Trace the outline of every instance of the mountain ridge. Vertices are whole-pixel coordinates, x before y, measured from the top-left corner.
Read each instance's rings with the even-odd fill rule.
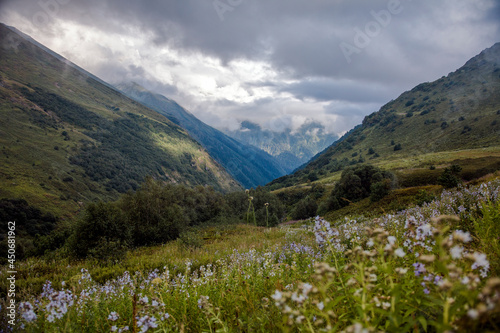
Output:
[[[293,174],[278,179],[268,184],[273,190],[310,181],[316,174],[319,178],[318,182],[329,183],[338,179],[338,172],[349,166],[364,163],[368,163],[392,169],[409,159],[420,160],[414,167],[427,168],[440,162],[435,156],[441,152],[500,146],[500,43],[496,43],[469,60],[460,68],[435,81],[422,83],[403,93],[397,98],[382,106],[380,110],[365,117],[362,123],[346,134],[338,141]],[[434,155],[434,160],[424,161],[424,155]]]
[[[84,202],[115,199],[119,194],[137,188],[147,175],[166,182],[185,184],[191,186],[208,185],[225,192],[241,189],[240,185],[213,159],[201,145],[189,136],[185,130],[158,113],[127,97],[111,86],[102,84],[100,80],[56,57],[11,30],[4,25],[0,25],[0,134],[1,158],[0,169],[0,198],[24,199],[35,206],[46,209],[58,215],[78,211]]]
[[[206,124],[197,118],[191,113],[173,100],[162,95],[149,91],[135,82],[118,84],[115,86],[129,97],[139,102],[156,111],[182,127],[194,138],[203,145],[215,160],[227,169],[226,170],[246,188],[255,187],[265,184],[287,173],[275,160],[271,155],[255,147],[241,142]]]
[[[280,162],[282,166],[288,168],[289,173],[307,162],[319,152],[325,149],[338,139],[337,135],[331,134],[326,132],[324,126],[318,122],[309,122],[304,124],[296,130],[287,129],[281,132],[276,132],[268,129],[264,129],[258,124],[248,121],[243,121],[239,130],[223,130],[226,134],[234,138],[261,149],[267,152],[273,156]]]

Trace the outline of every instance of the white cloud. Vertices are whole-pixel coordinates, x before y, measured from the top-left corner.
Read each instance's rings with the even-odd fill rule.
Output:
[[[4,0],[0,5],[0,20],[25,32],[43,44],[105,80],[110,82],[135,81],[180,103],[202,120],[215,127],[238,127],[240,121],[247,119],[271,129],[299,128],[303,123],[314,120],[323,123],[330,132],[341,133],[360,123],[364,117],[404,91],[424,81],[432,81],[464,64],[468,59],[496,42],[499,30],[500,5],[493,0],[440,0],[402,1],[404,7],[361,53],[353,55],[353,63],[347,63],[339,47],[340,42],[352,42],[355,27],[363,28],[374,17],[369,13],[387,8],[387,0],[363,1],[359,0],[319,1],[285,0],[254,2],[246,1],[224,15],[224,21],[220,20],[210,1],[185,0],[181,2],[153,0],[146,2],[131,0],[50,0],[61,4],[50,14],[35,0]],[[32,19],[38,15],[46,15],[47,20],[40,25]]]

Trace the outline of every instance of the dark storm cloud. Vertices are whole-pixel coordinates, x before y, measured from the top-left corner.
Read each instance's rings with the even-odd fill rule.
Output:
[[[382,103],[391,99],[391,93],[384,86],[353,81],[337,80],[322,78],[315,78],[311,79],[307,79],[282,87],[280,91],[285,91],[290,93],[299,99],[311,98],[318,101],[327,101],[334,100],[356,102],[364,103],[369,102],[375,102]]]
[[[267,64],[276,75],[258,81],[251,77],[241,79],[239,85],[253,97],[253,89],[270,89],[277,94],[288,93],[298,100],[313,100],[323,103],[333,102],[322,111],[326,114],[346,117],[351,114],[359,118],[368,112],[367,105],[381,105],[421,82],[434,80],[454,70],[485,48],[498,41],[500,33],[500,2],[495,0],[307,0],[185,0],[179,1],[147,0],[4,0],[0,2],[0,20],[8,21],[10,15],[18,15],[33,23],[33,33],[58,38],[63,38],[65,33],[55,21],[60,20],[97,30],[104,34],[115,34],[127,36],[141,35],[147,48],[165,48],[178,51],[181,56],[196,54],[213,57],[229,69],[232,60],[246,59]],[[188,102],[190,92],[177,89],[175,80],[168,83],[152,77],[139,64],[116,63],[117,54],[103,46],[101,64],[95,65],[95,74],[114,80],[133,79],[147,87],[158,88],[162,93],[185,97]],[[231,108],[237,116],[247,113],[257,114],[265,119],[266,112],[276,118],[278,108],[283,119],[288,119],[285,113],[291,106],[284,99],[255,96],[253,103],[241,102],[231,99],[191,100],[198,110],[210,109],[213,113],[206,118],[216,119],[215,107]],[[174,67],[180,65],[173,59],[157,59]],[[340,107],[337,101],[348,102],[349,106]],[[304,109],[305,116],[312,113]]]

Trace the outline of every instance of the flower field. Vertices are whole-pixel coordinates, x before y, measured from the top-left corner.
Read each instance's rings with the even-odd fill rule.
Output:
[[[163,269],[128,272],[102,283],[95,282],[88,266],[66,281],[46,282],[41,293],[25,294],[24,299],[19,300],[16,326],[2,325],[3,331],[36,332],[326,332],[334,331],[355,332],[397,332],[500,331],[500,248],[499,244],[500,226],[500,181],[494,181],[477,186],[442,192],[439,198],[429,203],[372,219],[353,217],[340,221],[326,221],[319,217],[314,220],[281,228],[246,228],[248,232],[260,233],[254,245],[247,249],[229,249],[224,253],[213,253],[213,260],[200,260],[194,255],[173,267],[171,258],[165,257]]]

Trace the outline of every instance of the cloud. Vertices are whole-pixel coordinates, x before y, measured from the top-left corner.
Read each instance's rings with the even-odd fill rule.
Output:
[[[383,21],[379,16],[390,10],[389,4],[398,0],[339,0],[211,1],[188,0],[178,1],[150,0],[2,0],[0,4],[0,21],[15,26],[40,42],[105,80],[113,82],[133,81],[175,100],[214,127],[234,126],[247,119],[269,128],[297,128],[309,121],[319,121],[332,131],[345,132],[360,122],[363,116],[421,82],[434,80],[456,69],[482,50],[494,44],[500,34],[500,2],[493,0],[422,0],[418,1],[400,0],[398,9]],[[349,62],[341,48],[342,43],[354,46],[358,51],[352,54]],[[360,32],[369,37],[365,45],[355,45]],[[224,3],[223,10],[214,8],[214,3]]]

